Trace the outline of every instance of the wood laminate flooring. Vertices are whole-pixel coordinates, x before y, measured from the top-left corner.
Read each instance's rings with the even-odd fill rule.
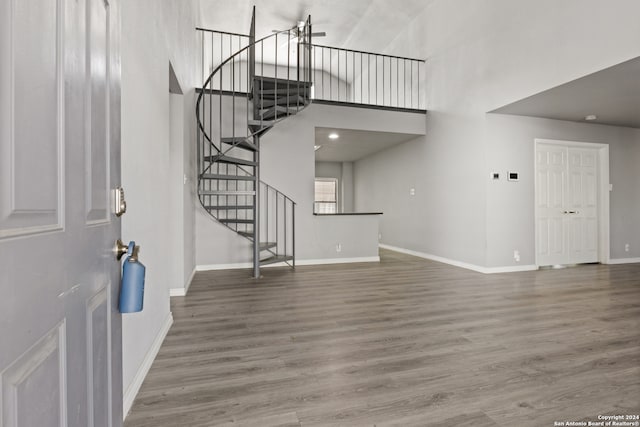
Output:
[[[381,263],[299,267],[295,271],[279,268],[263,268],[264,279],[252,280],[247,270],[198,272],[186,298],[171,298],[174,322],[126,420],[125,427],[272,426],[554,426],[555,421],[597,421],[598,415],[640,414],[640,264],[616,265],[589,265],[558,270],[486,275],[381,249]]]

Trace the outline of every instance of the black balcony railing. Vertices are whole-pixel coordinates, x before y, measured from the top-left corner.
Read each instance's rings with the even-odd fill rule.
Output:
[[[250,44],[250,36],[242,34],[211,30],[200,28],[195,28],[199,34],[200,54],[201,59],[199,66],[201,77],[200,81],[204,82],[213,71],[228,58],[246,47]],[[243,59],[247,59],[246,55]]]
[[[426,103],[424,93],[426,77],[426,69],[424,60],[318,45],[313,44],[311,52],[313,90],[312,99],[323,102],[381,107],[405,110],[426,110]],[[248,46],[251,40],[248,35],[209,30],[199,28],[201,48],[201,70],[204,78],[228,57]],[[234,78],[227,76],[228,81],[213,82],[213,90],[248,92],[246,77],[238,75]],[[285,37],[280,37],[277,42],[279,51],[278,55],[286,55],[290,41]],[[262,66],[262,70],[256,70],[256,74],[264,73],[267,78],[278,72],[277,67]],[[249,54],[237,58],[238,62],[249,61]],[[269,58],[261,58],[263,64],[268,64]],[[238,87],[238,82],[245,82],[245,86]],[[234,80],[236,87],[231,87]],[[276,63],[277,57],[271,62]]]
[[[424,74],[425,69],[423,60],[386,55],[318,45],[314,45],[312,54],[314,78],[314,99],[335,102],[421,110],[425,108],[425,104],[421,90],[424,86]]]

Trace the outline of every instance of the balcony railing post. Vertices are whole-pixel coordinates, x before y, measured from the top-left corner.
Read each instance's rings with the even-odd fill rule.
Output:
[[[403,104],[406,109],[406,98],[407,100],[406,93],[406,58],[403,62]]]
[[[250,27],[249,42],[250,47],[249,50],[249,56],[248,60],[249,64],[249,85],[252,86],[254,81],[255,73],[255,6],[253,7],[252,18]],[[247,87],[247,93],[252,93],[252,87]]]
[[[340,70],[341,72],[340,65],[340,50],[338,50],[337,53],[337,97],[338,99],[336,100],[340,101]]]
[[[330,100],[333,100],[332,82],[333,80],[333,69],[332,65],[333,61],[332,54],[333,48],[329,48],[329,92]]]
[[[364,78],[363,67],[363,55],[364,54],[360,53],[360,59],[361,57],[360,66],[360,83],[361,81],[360,90],[360,98],[362,104],[363,102],[363,82]]]
[[[287,95],[290,93],[290,56],[291,48],[290,44],[291,40],[291,34],[289,29],[287,32],[288,47],[287,50]],[[287,109],[287,113],[285,114],[288,114],[289,110],[289,97],[288,95],[286,98],[287,106],[286,104]],[[277,99],[276,101],[276,105],[273,107],[276,108],[277,106]],[[277,64],[276,62],[276,66],[277,68]]]
[[[309,14],[308,21],[308,38],[307,42],[306,47],[308,50],[308,71],[309,73],[307,81],[309,85],[309,90],[311,89],[312,81],[312,64],[311,60],[312,48],[312,28],[311,17]]]
[[[367,54],[367,71],[368,87],[368,91],[367,104],[373,104],[372,99],[372,74],[373,68],[371,64],[371,54]]]

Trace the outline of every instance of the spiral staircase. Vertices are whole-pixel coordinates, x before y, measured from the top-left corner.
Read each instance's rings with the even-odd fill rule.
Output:
[[[198,154],[198,194],[201,205],[218,222],[252,243],[253,277],[260,278],[260,267],[268,264],[285,263],[295,269],[295,202],[277,189],[260,180],[260,163],[261,138],[278,123],[298,113],[310,104],[312,88],[311,55],[311,18],[288,30],[276,32],[259,40],[255,40],[255,12],[254,8],[248,45],[235,52],[212,71],[199,91],[196,106]]]

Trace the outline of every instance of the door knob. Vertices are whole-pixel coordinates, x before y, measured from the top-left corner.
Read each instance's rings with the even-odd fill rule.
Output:
[[[129,245],[125,245],[122,241],[121,239],[118,239],[115,244],[116,244],[115,253],[116,251],[116,256],[117,260],[119,260],[126,254],[131,250],[133,252],[134,248],[130,248],[130,246],[134,245],[134,243],[130,241]]]

